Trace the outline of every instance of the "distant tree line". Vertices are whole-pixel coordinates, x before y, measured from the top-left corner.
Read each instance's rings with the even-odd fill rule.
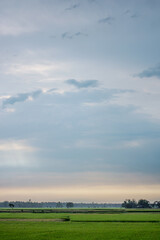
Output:
[[[9,207],[14,208],[12,207],[19,208],[72,208],[70,207],[79,208],[116,208],[114,207],[118,208],[122,206],[121,205],[120,203],[93,203],[95,202],[89,203],[81,203],[63,202],[33,202],[30,200],[26,202],[22,201],[8,201],[0,202],[0,207],[7,208]]]
[[[122,204],[118,203],[93,203],[95,202],[89,203],[83,203],[63,202],[33,202],[30,200],[26,202],[22,201],[11,201],[13,202],[8,201],[0,202],[0,207],[4,208],[8,208],[8,207],[12,208],[16,207],[14,208],[73,208],[71,207],[78,208],[118,208],[122,207],[127,208],[160,208],[160,201],[156,201],[152,203],[145,199],[141,199],[137,201],[133,199],[126,199]]]
[[[156,201],[152,203],[151,203],[147,200],[146,199],[142,199],[138,200],[138,203],[136,200],[132,199],[133,200],[129,199],[127,199],[122,203],[122,207],[127,208],[160,208],[160,201]]]
[[[74,206],[73,202],[67,202],[66,205],[67,208],[73,208]],[[63,206],[64,205],[60,202],[57,202],[56,204],[56,208],[62,208]],[[9,206],[10,208],[14,208],[15,205],[13,203],[9,203]]]

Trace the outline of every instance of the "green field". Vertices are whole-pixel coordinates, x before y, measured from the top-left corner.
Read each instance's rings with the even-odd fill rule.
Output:
[[[52,240],[56,239],[67,240],[107,240],[160,240],[160,215],[159,211],[152,213],[148,211],[142,212],[125,213],[122,212],[118,213],[101,213],[101,209],[98,213],[72,213],[73,212],[68,210],[68,213],[0,213],[0,239],[5,240]],[[68,216],[70,217],[70,221],[62,222],[41,222],[41,220],[46,219],[60,219]],[[36,219],[41,219],[40,222],[36,222]]]

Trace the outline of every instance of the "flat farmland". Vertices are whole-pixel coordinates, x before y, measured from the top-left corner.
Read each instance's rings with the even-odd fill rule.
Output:
[[[18,213],[14,212],[6,213],[0,213],[0,239],[5,240],[46,240],[52,240],[56,239],[67,240],[83,240],[87,240],[91,239],[96,240],[101,240],[105,239],[114,240],[160,240],[160,213],[155,211],[153,212],[145,211],[145,213],[136,211],[132,213],[125,213],[127,212],[119,213],[70,213],[68,210],[67,214],[62,212],[58,213]],[[70,221],[55,222],[51,220],[58,220],[62,220],[69,219]]]

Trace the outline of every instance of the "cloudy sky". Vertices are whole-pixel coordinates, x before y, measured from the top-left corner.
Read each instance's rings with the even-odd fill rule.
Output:
[[[0,133],[0,201],[9,200],[56,201],[93,202],[120,202],[127,198],[146,198],[151,201],[160,200],[160,43],[160,30],[159,26],[160,18],[160,0],[154,0],[38,0],[0,0]]]

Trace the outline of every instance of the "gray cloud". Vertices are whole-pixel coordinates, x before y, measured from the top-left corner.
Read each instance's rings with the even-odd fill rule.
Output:
[[[128,15],[131,11],[128,9],[122,14],[127,15]]]
[[[73,85],[78,88],[82,88],[95,87],[98,85],[98,81],[96,80],[92,80],[78,81],[74,79],[70,79],[65,82],[68,84]]]
[[[20,175],[17,181],[23,187],[29,184],[34,185],[34,180],[43,184],[47,188],[49,181],[56,186],[60,180],[53,179],[44,181],[41,176],[44,172],[44,179],[48,172],[53,176],[68,172],[61,183],[75,183],[74,179],[67,180],[71,172],[75,173],[100,171],[104,173],[104,179],[108,173],[126,171],[129,175],[124,184],[131,179],[130,172],[150,173],[154,177],[156,172],[160,178],[160,163],[159,159],[160,153],[160,132],[158,103],[160,99],[159,73],[153,74],[156,66],[155,62],[159,63],[159,45],[160,31],[159,24],[160,0],[129,1],[123,0],[104,1],[93,0],[79,1],[51,1],[31,0],[25,1],[13,0],[1,0],[2,20],[0,24],[1,46],[0,64],[0,76],[1,82],[0,95],[0,139],[1,149],[11,142],[22,140],[29,146],[37,150],[28,152],[21,150],[0,151],[0,160],[4,168],[0,167],[0,185],[5,188],[5,183],[2,179],[7,179],[9,187],[14,186],[14,179],[17,179],[18,171],[23,177],[23,172],[30,172],[34,177],[36,172],[40,173],[38,178],[24,180]],[[132,77],[133,69],[135,74],[141,74],[141,78],[149,74],[148,78],[142,79],[138,77],[138,81],[133,81]],[[90,81],[89,86],[86,81],[79,80],[97,79],[99,84],[96,88]],[[46,89],[35,98],[30,94],[39,89]],[[128,89],[138,90],[135,94],[122,92],[121,88]],[[131,18],[136,12],[140,16],[137,18]],[[72,78],[76,79],[67,83],[63,81]],[[88,33],[88,37],[83,36],[79,32]],[[154,77],[157,84],[150,83]],[[91,180],[86,179],[85,184],[90,184]],[[111,175],[110,182],[114,181],[115,177]],[[3,164],[11,162],[11,166]],[[118,198],[114,197],[113,201],[118,201]],[[16,176],[11,178],[11,172]],[[79,174],[79,184],[82,178]],[[100,180],[101,185],[104,186],[104,182]],[[62,36],[67,31],[69,36],[67,40],[67,33]],[[73,5],[80,3],[79,7]],[[135,176],[131,181],[137,180]],[[141,81],[146,81],[145,86]],[[57,90],[51,90],[54,86]],[[19,198],[23,199],[23,193]],[[143,184],[140,179],[139,185]],[[33,98],[32,102],[27,100]],[[159,178],[156,183],[160,182]]]
[[[113,22],[114,18],[112,17],[105,17],[107,18],[103,18],[98,21],[98,23],[102,24],[100,23],[106,23],[111,24]]]
[[[134,14],[133,15],[132,13],[131,18],[136,18],[140,16],[136,13]]]
[[[96,0],[88,0],[89,3],[96,3]]]
[[[51,93],[55,91],[56,90],[58,90],[56,88],[52,88],[48,90],[47,93]]]
[[[73,35],[76,36],[89,36],[86,34],[81,32],[77,32]]]
[[[127,15],[131,18],[136,18],[140,16],[136,13],[132,13],[130,9],[127,9],[123,14],[123,15]]]
[[[70,38],[71,39],[72,38],[70,34],[68,32],[64,32],[61,36],[63,37],[61,38]]]
[[[29,99],[30,96],[33,100],[34,99],[37,98],[41,93],[42,95],[42,90],[38,90],[28,93],[21,93],[16,96],[12,96],[8,98],[3,101],[3,108],[4,108],[8,105],[12,105],[16,103],[17,102],[24,102]]]
[[[64,10],[72,10],[77,8],[81,5],[79,4],[74,4],[69,7]]]
[[[5,113],[4,118],[0,118],[0,125],[1,139],[8,138],[24,139],[27,136],[29,144],[38,150],[32,157],[32,152],[27,155],[27,159],[37,159],[37,165],[29,164],[33,172],[36,171],[74,172],[79,171],[108,171],[109,166],[111,170],[125,171],[136,171],[139,169],[143,172],[159,171],[160,168],[159,163],[159,125],[150,123],[139,115],[135,114],[135,110],[132,106],[126,107],[115,105],[108,105],[109,100],[113,99],[116,93],[122,92],[122,89],[94,89],[94,91],[88,91],[85,88],[83,91],[73,92],[67,92],[63,94],[44,94],[36,101],[32,101],[32,104],[26,105],[25,110],[25,114],[21,114],[23,110],[23,104],[20,105],[15,114],[10,117]],[[98,103],[94,107],[83,104],[85,103]],[[9,154],[5,157],[8,162],[11,156]],[[23,128],[27,124],[28,128]],[[3,159],[2,152],[0,158]],[[105,105],[101,104],[105,101]],[[141,163],[138,159],[142,159]]]
[[[136,75],[134,76],[137,76],[141,78],[147,77],[145,78],[155,77],[160,78],[160,64],[159,66],[152,68],[147,69]]]
[[[70,34],[69,32],[65,32],[61,35],[63,39],[72,39],[76,37],[83,36],[87,37],[88,35],[84,33],[80,32],[77,32],[73,34]]]

